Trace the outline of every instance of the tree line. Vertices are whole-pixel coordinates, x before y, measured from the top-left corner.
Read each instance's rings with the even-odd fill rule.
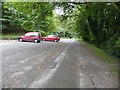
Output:
[[[78,32],[80,32],[80,36],[82,36],[83,40],[89,43],[93,44],[97,47],[104,50],[110,54],[113,55],[120,57],[120,3],[86,3],[85,5],[77,4],[77,8],[79,12],[78,17],[76,21],[76,29],[74,29]]]
[[[115,56],[120,57],[120,3],[116,3],[114,2],[110,3],[105,2],[97,3],[98,2],[90,3],[79,3],[73,2],[71,3],[59,3],[59,6],[64,7],[64,9],[65,15],[63,16],[65,20],[63,21],[67,20],[67,22],[69,18],[71,19],[70,22],[72,22],[72,30],[77,33],[77,37],[80,38],[81,38],[86,42],[93,44],[97,47],[104,50],[105,51],[110,54]],[[71,25],[68,26],[71,27]]]
[[[21,28],[25,30],[26,31],[40,31],[44,34],[49,33],[53,31],[56,31],[56,27],[55,24],[52,9],[53,11],[54,5],[55,4],[51,4],[47,2],[46,3],[38,2],[19,2],[21,3],[17,2],[5,2],[3,3],[2,16],[2,23],[3,21],[2,29],[3,33],[9,32],[13,32],[13,31]]]

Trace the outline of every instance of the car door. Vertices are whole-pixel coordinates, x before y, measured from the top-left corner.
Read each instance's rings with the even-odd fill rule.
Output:
[[[29,41],[33,41],[36,40],[34,39],[39,40],[39,36],[38,33],[31,33],[29,37]]]
[[[51,37],[50,35],[48,36],[47,36],[46,40],[49,41],[50,41]]]
[[[27,32],[24,36],[23,40],[28,41],[29,41],[30,34],[28,33]]]
[[[35,37],[34,35],[30,35],[29,37],[29,41],[32,41],[36,38]]]
[[[54,39],[53,35],[51,35],[47,37],[47,40],[51,41],[55,40]]]

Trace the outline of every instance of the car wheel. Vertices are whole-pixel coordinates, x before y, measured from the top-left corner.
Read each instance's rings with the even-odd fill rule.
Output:
[[[43,41],[46,41],[46,39],[43,39]]]
[[[18,40],[21,42],[24,40],[21,38]]]
[[[57,40],[54,40],[54,42],[57,42]]]
[[[39,41],[35,39],[34,42],[35,43],[37,43]]]

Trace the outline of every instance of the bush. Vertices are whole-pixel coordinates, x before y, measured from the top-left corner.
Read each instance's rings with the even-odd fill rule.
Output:
[[[114,42],[116,43],[109,42],[107,45],[106,51],[110,54],[120,58],[120,37],[119,39]]]
[[[120,37],[119,40],[117,40],[114,46],[114,48],[113,53],[116,55],[114,56],[120,57]]]
[[[47,32],[46,34],[45,31],[40,31],[42,36],[47,36]]]

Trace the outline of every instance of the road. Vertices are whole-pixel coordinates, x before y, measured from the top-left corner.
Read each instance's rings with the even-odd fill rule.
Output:
[[[51,42],[43,41],[40,43],[27,42],[9,41],[0,41],[1,42],[3,42],[0,44],[2,48],[2,87],[5,88],[117,88],[118,86],[118,79],[112,75],[108,68],[108,66],[99,58],[90,52],[90,51],[85,45],[80,43],[77,41],[70,39],[63,39],[59,42]]]

